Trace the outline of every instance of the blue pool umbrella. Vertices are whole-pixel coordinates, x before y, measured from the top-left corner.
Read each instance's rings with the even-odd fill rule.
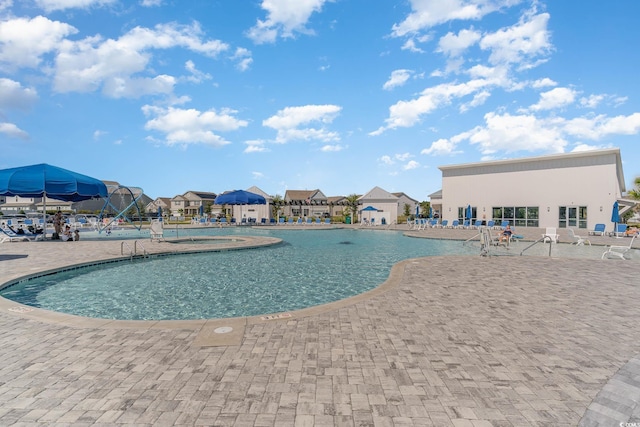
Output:
[[[470,222],[472,218],[472,209],[470,205],[468,205],[466,209],[465,219],[468,219]]]
[[[618,201],[615,201],[613,205],[612,211],[611,220],[614,224],[614,233],[617,229],[617,225],[620,221],[619,210],[619,206]]]
[[[46,198],[74,202],[109,196],[106,185],[100,180],[68,170],[47,164],[37,164],[33,165],[0,170],[0,196],[41,197],[43,201],[43,212],[44,222],[46,225]]]
[[[204,205],[201,204],[199,207],[199,215],[200,217],[204,216]]]
[[[157,215],[159,221],[162,221],[162,217],[163,213],[162,208],[161,206],[158,206]]]
[[[236,190],[232,191],[226,192],[216,197],[214,203],[217,205],[237,205],[250,204],[248,205],[257,204],[266,204],[266,199],[262,196],[257,194],[242,190]]]
[[[420,207],[418,204],[416,207],[416,211],[415,215],[417,219],[418,218],[420,214]]]
[[[433,210],[430,206],[429,209],[429,218],[431,218],[432,220],[433,216]]]

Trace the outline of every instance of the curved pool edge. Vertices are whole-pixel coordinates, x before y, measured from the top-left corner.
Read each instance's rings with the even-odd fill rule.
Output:
[[[112,241],[82,241],[69,243],[56,241],[14,243],[6,246],[11,254],[8,258],[0,261],[0,291],[22,281],[53,274],[71,269],[116,262],[124,262],[132,258],[132,254],[122,254],[123,248],[128,249],[125,243],[131,246],[131,241],[126,240]],[[129,328],[198,329],[209,323],[224,319],[162,320],[120,320],[86,317],[43,309],[22,304],[0,296],[0,311],[9,314],[29,319],[82,328]],[[190,248],[188,244],[177,245],[168,239],[160,242],[141,241],[140,251],[134,258],[182,255],[197,253],[243,250],[278,245],[283,239],[261,236],[237,236],[230,242],[206,244],[202,243],[203,238],[199,238],[199,243]],[[76,262],[66,262],[60,259],[58,250],[64,248],[65,258]],[[210,240],[229,239],[222,236],[217,236],[205,238]]]
[[[113,329],[182,329],[200,331],[193,345],[207,346],[239,344],[242,339],[244,327],[248,325],[277,321],[282,321],[311,316],[339,309],[377,296],[397,287],[401,282],[406,265],[422,258],[411,258],[397,263],[393,265],[387,278],[384,282],[372,289],[357,295],[328,303],[287,312],[250,316],[223,318],[180,320],[118,320],[86,317],[47,310],[18,303],[0,296],[0,311],[9,314],[26,319],[77,328],[92,329],[108,328]],[[247,249],[278,244],[282,239],[267,237],[243,236],[237,240],[251,240],[242,245],[229,248],[218,242],[212,249],[200,243],[190,250],[175,250],[177,245],[170,243],[172,251],[165,247],[163,251],[156,245],[151,256],[174,255],[202,252],[215,252],[224,250]],[[17,282],[71,268],[78,268],[97,264],[123,261],[130,257],[117,256],[105,257],[111,251],[105,251],[98,259],[75,264],[61,263],[56,267],[45,269],[26,275],[15,277],[0,284],[0,289]],[[216,333],[219,328],[231,328],[230,333]]]

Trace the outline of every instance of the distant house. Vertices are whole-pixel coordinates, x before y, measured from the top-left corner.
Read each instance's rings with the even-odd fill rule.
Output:
[[[404,215],[405,209],[406,204],[409,208],[409,215],[415,215],[416,209],[419,205],[419,202],[402,192],[396,192],[391,194],[395,195],[394,196],[398,197],[398,215]]]
[[[182,216],[185,217],[199,216],[202,205],[203,212],[207,212],[207,206],[213,206],[216,197],[216,193],[196,191],[188,191],[183,194],[175,196],[171,200],[171,216],[178,217]]]
[[[285,205],[284,212],[285,216],[304,217],[322,217],[330,215],[330,210],[327,197],[318,189],[314,190],[287,190],[284,197]]]
[[[272,197],[256,186],[253,186],[245,190],[251,193],[257,194],[264,197],[266,202],[265,204],[247,205],[237,205],[233,207],[233,216],[237,218],[252,218],[259,222],[264,218],[268,220],[272,217],[270,205]]]
[[[399,198],[393,194],[386,191],[381,188],[376,186],[358,199],[360,205],[361,205],[358,213],[360,222],[363,218],[369,220],[374,219],[377,224],[381,224],[383,221],[390,224],[397,221],[398,213],[398,204]],[[376,211],[366,210],[370,207],[375,208]]]
[[[329,215],[332,217],[338,217],[344,215],[344,208],[347,204],[347,200],[345,196],[331,196],[327,198],[327,203],[329,207]]]
[[[161,208],[164,215],[170,214],[171,210],[171,198],[165,197],[159,197],[154,200],[150,202],[146,205],[145,210],[148,215],[153,217],[153,216],[157,215],[158,209]]]

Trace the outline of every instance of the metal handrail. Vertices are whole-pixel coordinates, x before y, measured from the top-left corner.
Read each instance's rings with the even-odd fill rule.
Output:
[[[121,243],[121,255],[124,255],[124,246],[127,246],[129,249],[129,255],[132,256],[133,256],[134,252],[130,245],[127,242],[123,241]]]
[[[143,252],[143,256],[147,258],[148,254],[142,242],[136,240],[135,242],[134,240],[134,253],[137,254],[137,245],[140,245],[142,248]]]
[[[524,252],[538,243],[542,242],[543,243],[549,243],[549,256],[551,256],[551,254],[553,239],[551,236],[547,235],[543,235],[542,237],[531,244],[525,248],[521,251],[520,256],[522,256]]]

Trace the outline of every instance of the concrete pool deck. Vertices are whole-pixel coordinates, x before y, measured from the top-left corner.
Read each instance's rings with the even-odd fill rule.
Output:
[[[331,426],[335,425],[534,426],[617,425],[621,422],[640,422],[640,327],[640,263],[633,261],[523,257],[450,257],[417,258],[398,263],[383,286],[362,296],[278,317],[165,323],[100,321],[28,309],[4,299],[0,303],[0,425],[145,425]],[[49,242],[0,244],[0,282],[74,262],[79,263],[122,257],[120,241]],[[418,231],[420,237],[465,239],[464,230],[433,230]],[[143,242],[146,250],[160,252],[183,245]],[[630,239],[594,238],[600,244],[625,244]],[[541,231],[529,229],[525,238],[536,240]],[[215,332],[226,327],[234,328],[229,334]]]

